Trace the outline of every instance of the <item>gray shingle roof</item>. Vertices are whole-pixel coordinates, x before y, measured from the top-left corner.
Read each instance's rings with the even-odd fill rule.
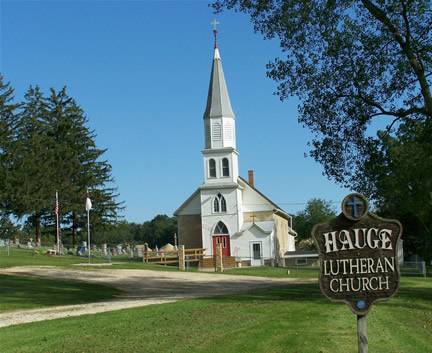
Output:
[[[225,80],[221,61],[218,48],[215,48],[215,50],[210,80],[208,95],[206,109],[204,114],[204,118],[219,117],[234,117],[231,105]]]

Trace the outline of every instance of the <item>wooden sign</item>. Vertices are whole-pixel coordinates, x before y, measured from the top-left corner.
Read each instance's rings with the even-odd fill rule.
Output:
[[[346,302],[354,313],[360,316],[365,316],[375,301],[384,300],[395,294],[399,287],[400,274],[397,256],[397,245],[402,232],[402,225],[396,220],[384,219],[368,212],[368,201],[363,195],[355,193],[345,197],[342,203],[342,214],[327,223],[315,225],[312,234],[320,255],[320,286],[322,293],[331,300]]]

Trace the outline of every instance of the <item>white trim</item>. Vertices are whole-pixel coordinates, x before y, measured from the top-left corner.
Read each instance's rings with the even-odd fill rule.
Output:
[[[297,254],[295,255],[286,255],[283,257],[288,258],[303,258],[312,257],[316,258],[314,257],[319,257],[319,255],[317,254]]]

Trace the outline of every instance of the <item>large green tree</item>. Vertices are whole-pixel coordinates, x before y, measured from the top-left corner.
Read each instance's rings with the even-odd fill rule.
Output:
[[[366,184],[365,186],[359,185],[359,189],[370,189],[372,197],[376,200],[376,206],[379,212],[385,216],[399,218],[404,226],[404,248],[408,254],[417,253],[427,260],[432,260],[432,145],[430,141],[432,134],[432,122],[425,123],[415,122],[407,122],[400,125],[396,136],[391,136],[385,133],[381,133],[382,142],[379,148],[374,149],[370,152],[371,158],[365,163],[364,172],[359,184]]]
[[[9,83],[5,82],[3,77],[0,73],[0,214],[7,213],[10,205],[10,200],[9,196],[10,188],[9,180],[14,176],[10,173],[11,165],[11,161],[13,154],[11,150],[16,136],[17,109],[20,105],[14,102],[14,93],[13,89]]]
[[[13,156],[12,165],[10,171],[12,177],[8,182],[11,191],[10,196],[10,209],[16,216],[20,217],[29,216],[33,224],[35,231],[35,240],[39,245],[41,241],[41,219],[43,215],[50,211],[53,206],[52,181],[53,175],[53,170],[51,166],[52,156],[51,143],[47,134],[48,127],[47,120],[47,104],[39,87],[30,87],[26,93],[23,104],[18,116],[17,131],[17,136],[13,146]]]
[[[71,243],[75,244],[77,240],[77,230],[86,227],[85,199],[88,193],[93,201],[94,208],[91,213],[91,222],[93,229],[116,221],[119,207],[111,173],[111,166],[103,157],[105,150],[97,148],[95,142],[95,133],[88,128],[88,122],[84,112],[64,88],[58,91],[52,89],[48,97],[44,96],[39,87],[30,87],[26,94],[20,110],[17,114],[17,123],[16,136],[12,146],[10,174],[12,178],[8,182],[10,204],[7,208],[18,217],[27,217],[34,230],[37,244],[41,242],[42,226],[53,235],[55,234],[55,222],[54,205],[56,191],[59,195],[60,219],[64,229],[68,228],[72,236]]]
[[[262,33],[265,38],[278,38],[283,55],[268,64],[268,76],[278,82],[277,93],[282,100],[295,96],[300,97],[299,120],[316,135],[312,142],[311,155],[323,165],[327,175],[342,183],[350,183],[357,178],[359,169],[368,159],[368,147],[378,139],[369,135],[368,130],[374,120],[380,126],[396,127],[398,122],[432,120],[432,97],[430,88],[432,76],[432,13],[430,0],[310,0],[219,0],[214,3],[215,9],[232,8],[249,14],[253,23],[255,31]]]
[[[96,137],[95,132],[88,128],[88,120],[83,110],[73,98],[69,96],[65,87],[59,91],[52,89],[47,100],[48,110],[48,134],[52,152],[52,168],[54,172],[52,183],[53,188],[52,193],[59,192],[63,223],[70,228],[73,246],[77,241],[77,229],[85,227],[86,218],[84,203],[87,193],[92,200],[93,206],[91,213],[91,224],[93,229],[111,224],[117,220],[117,213],[121,206],[116,200],[117,195],[113,182],[111,166],[107,160],[103,159],[103,154],[107,151],[97,147],[95,141]],[[53,224],[54,219],[51,215],[45,219],[47,224]]]

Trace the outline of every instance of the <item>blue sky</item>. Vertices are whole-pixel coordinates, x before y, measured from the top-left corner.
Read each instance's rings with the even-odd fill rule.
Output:
[[[120,200],[125,202],[124,216],[129,221],[142,222],[162,213],[170,215],[203,181],[203,166],[201,152],[204,142],[202,118],[205,106],[212,59],[212,36],[210,23],[214,16],[206,1],[104,1],[92,0],[70,1],[37,1],[1,0],[1,40],[0,71],[15,88],[17,98],[21,99],[28,86],[38,84],[46,91],[51,87],[60,88],[66,84],[70,93],[86,111],[91,128],[96,130],[98,147],[107,148],[106,158],[111,162]],[[219,42],[224,69],[233,108],[236,115],[237,139],[241,175],[247,177],[247,169],[255,169],[255,186],[290,213],[298,212],[312,196],[334,201],[337,210],[340,201],[348,192],[322,176],[322,167],[303,154],[308,151],[307,143],[311,138],[310,132],[297,123],[297,99],[281,102],[273,93],[277,85],[265,76],[265,64],[281,54],[277,41],[266,41],[254,33],[248,18],[242,14],[226,12],[217,17],[220,24]]]

